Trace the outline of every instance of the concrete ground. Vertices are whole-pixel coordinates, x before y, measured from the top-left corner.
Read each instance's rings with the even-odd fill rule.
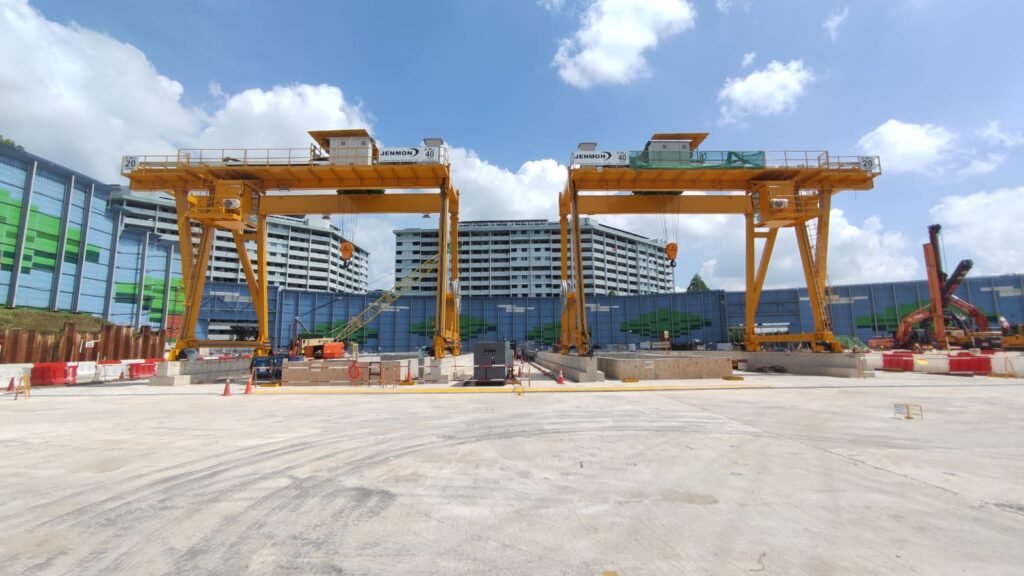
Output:
[[[36,389],[30,402],[0,397],[0,574],[735,574],[821,575],[834,574],[1023,574],[1024,565],[1024,381],[881,373],[872,381],[750,374],[743,383],[773,386],[767,389],[569,394],[287,395],[220,396],[220,385],[157,389],[138,385]],[[925,419],[893,419],[894,401],[922,405]]]

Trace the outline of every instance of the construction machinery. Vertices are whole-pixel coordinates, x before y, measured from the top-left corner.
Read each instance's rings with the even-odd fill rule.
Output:
[[[436,309],[433,349],[436,357],[460,353],[458,314],[459,303],[458,238],[459,193],[452,185],[447,146],[441,138],[427,138],[419,147],[381,148],[365,129],[309,131],[314,143],[307,148],[259,149],[183,149],[172,155],[123,156],[121,170],[134,191],[169,192],[176,200],[184,292],[184,317],[180,335],[170,355],[175,360],[185,350],[214,345],[253,348],[258,356],[267,354],[270,348],[267,264],[267,216],[280,215],[390,213],[413,214],[439,214]],[[196,329],[214,235],[217,229],[231,232],[257,314],[258,334],[255,341],[225,343],[197,340]],[[248,242],[255,246],[256,265],[250,260]],[[342,257],[352,254],[352,245],[341,245]]]
[[[309,338],[298,338],[293,343],[291,352],[295,355],[302,355],[308,358],[325,359],[341,358],[345,356],[345,342],[391,306],[407,291],[419,283],[422,278],[429,273],[436,271],[439,257],[435,255],[420,263],[418,267],[404,276],[389,290],[384,291],[377,299],[343,325],[322,336]]]
[[[660,133],[653,136],[642,151],[600,151],[595,143],[582,143],[570,158],[566,185],[560,196],[562,321],[559,348],[562,353],[590,354],[591,348],[586,311],[580,216],[586,214],[732,214],[744,216],[746,243],[746,302],[743,346],[750,351],[760,350],[763,344],[805,342],[815,351],[842,349],[833,334],[828,306],[827,279],[828,237],[832,194],[845,190],[870,190],[881,171],[878,156],[833,156],[827,151],[706,151],[700,148],[708,133]],[[755,330],[755,315],[777,234],[781,228],[794,229],[801,258],[814,325],[813,333],[764,334]],[[674,263],[679,247],[672,241],[666,245],[666,257]],[[764,240],[759,262],[756,258],[756,240]]]
[[[951,275],[945,274],[941,253],[941,225],[933,224],[928,227],[929,239],[923,246],[930,300],[928,304],[902,318],[893,337],[892,347],[908,349],[928,345],[941,349],[953,347],[991,349],[1003,348],[1003,332],[990,330],[988,320],[979,309],[954,294],[973,266],[973,261],[969,259],[962,260]]]
[[[1024,324],[1011,325],[1004,317],[1000,316],[1000,325],[1003,337],[1003,345],[1005,350],[1024,350]]]

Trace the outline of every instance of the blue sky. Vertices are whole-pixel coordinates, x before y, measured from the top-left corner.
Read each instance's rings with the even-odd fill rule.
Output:
[[[425,136],[442,136],[461,153],[452,156],[468,217],[558,217],[554,207],[561,167],[578,141],[597,141],[606,149],[638,149],[657,131],[709,131],[706,149],[827,149],[836,154],[879,153],[884,171],[873,192],[840,194],[833,206],[843,212],[833,240],[833,282],[920,278],[925,225],[937,220],[947,227],[947,259],[973,257],[980,273],[1004,273],[1024,269],[1024,252],[1014,241],[1022,216],[1024,129],[1024,43],[1018,38],[1024,3],[962,0],[820,1],[554,0],[418,2],[201,2],[145,3],[105,0],[91,2],[0,0],[1,47],[25,68],[0,73],[0,133],[82,171],[114,179],[119,155],[206,144],[247,146],[304,145],[306,129],[339,127],[314,123],[368,124],[377,138],[391,144],[413,144]],[[742,284],[740,220],[721,217],[660,222],[656,217],[603,217],[602,221],[658,237],[666,227],[681,245],[680,285],[698,270],[724,288]],[[371,275],[388,280],[390,228],[425,222],[365,216],[355,239],[375,252]],[[770,285],[796,285],[800,279],[793,247],[783,242]],[[54,133],[70,128],[73,134],[107,134],[91,144],[55,142]],[[60,102],[43,115],[38,110],[55,98]]]

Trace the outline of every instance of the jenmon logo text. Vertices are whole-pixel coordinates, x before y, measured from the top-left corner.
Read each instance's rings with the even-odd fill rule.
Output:
[[[396,150],[383,150],[380,152],[381,156],[388,157],[416,157],[419,153],[419,149],[398,149]]]
[[[576,159],[587,160],[610,160],[612,157],[612,153],[607,151],[603,152],[576,152]]]

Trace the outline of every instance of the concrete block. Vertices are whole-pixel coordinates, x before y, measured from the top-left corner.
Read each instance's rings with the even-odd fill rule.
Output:
[[[555,372],[562,370],[563,376],[571,381],[584,383],[597,382],[604,382],[605,374],[599,370],[597,357],[566,355],[550,352],[538,351],[536,357],[537,363],[546,368]]]
[[[429,358],[425,370],[424,381],[432,383],[447,383],[455,381],[462,381],[472,377],[473,354],[464,354],[456,357],[449,357],[438,359]]]
[[[732,374],[731,360],[727,358],[704,357],[696,355],[659,355],[624,354],[620,355],[598,356],[598,365],[608,377],[619,380],[626,378],[637,378],[641,380],[691,379],[719,379]]]
[[[148,385],[153,386],[177,386],[190,385],[192,382],[192,377],[187,375],[174,375],[172,376],[157,376],[153,377],[148,380]]]
[[[855,353],[769,352],[719,351],[686,353],[702,356],[728,358],[732,360],[746,360],[750,371],[778,366],[787,373],[799,375],[840,377],[845,378],[867,378],[874,377],[874,372],[864,359],[865,354]]]

